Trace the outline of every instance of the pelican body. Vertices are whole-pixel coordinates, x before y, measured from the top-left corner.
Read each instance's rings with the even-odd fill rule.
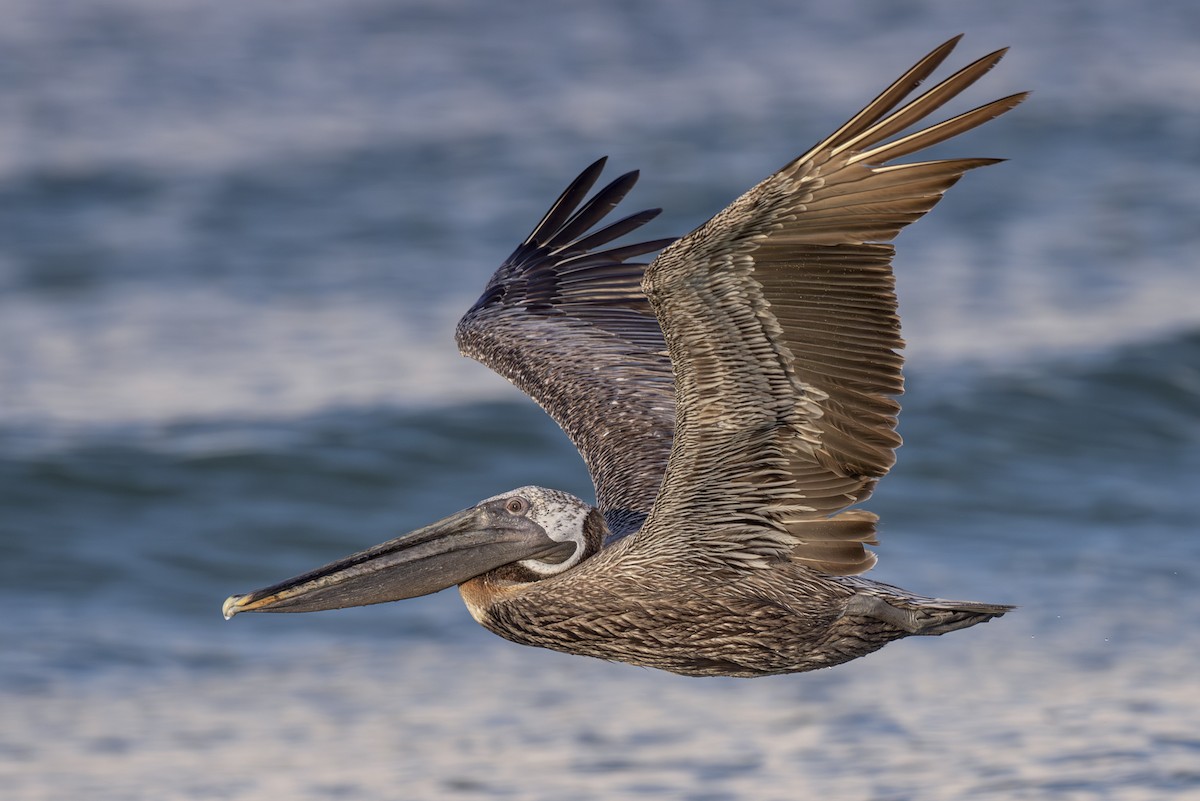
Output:
[[[491,279],[457,327],[459,349],[506,377],[543,407],[577,446],[594,481],[596,505],[551,488],[523,487],[483,501],[434,524],[265,589],[228,598],[223,613],[313,611],[401,600],[457,585],[472,616],[484,627],[514,642],[697,676],[763,676],[839,665],[907,635],[939,635],[1002,615],[1010,606],[929,598],[861,577],[875,563],[876,515],[850,507],[866,499],[895,461],[902,362],[890,239],[929,210],[966,171],[996,162],[981,157],[893,163],[977,126],[1015,107],[1025,95],[1013,95],[905,134],[991,69],[1005,51],[986,55],[913,99],[911,95],[957,45],[958,36],[932,51],[837,131],[757,185],[684,238],[611,245],[660,213],[644,210],[595,229],[632,188],[638,174],[629,172],[587,198],[603,167],[601,158],[573,182]],[[649,264],[629,260],[659,252]]]

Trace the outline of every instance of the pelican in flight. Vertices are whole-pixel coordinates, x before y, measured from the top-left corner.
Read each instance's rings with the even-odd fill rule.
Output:
[[[625,174],[586,199],[604,166],[601,158],[575,179],[491,279],[456,328],[459,349],[510,380],[546,410],[579,449],[595,485],[595,506],[562,491],[528,486],[497,495],[433,524],[286,581],[226,600],[225,617],[245,612],[307,612],[408,599],[457,585],[473,618],[487,629],[514,642],[692,675],[758,676],[811,670],[843,663],[910,635],[938,635],[999,617],[1011,606],[930,598],[861,577],[875,563],[876,515],[850,507],[866,499],[895,461],[902,358],[890,239],[933,207],[963,173],[997,159],[960,158],[894,163],[1006,113],[1025,97],[1019,93],[905,134],[991,69],[1006,51],[986,55],[914,98],[909,97],[954,49],[959,36],[933,50],[830,136],[754,187],[681,239],[611,245],[659,213],[645,210],[593,230],[633,187],[638,173]],[[648,265],[628,260],[661,251]]]

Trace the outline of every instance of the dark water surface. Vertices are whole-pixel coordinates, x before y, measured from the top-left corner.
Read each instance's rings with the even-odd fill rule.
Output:
[[[616,799],[1188,799],[1200,797],[1200,539],[1194,510],[1200,481],[1200,90],[1200,13],[1189,3],[954,4],[935,2],[593,4],[384,3],[0,2],[0,482],[0,797],[18,799]],[[291,575],[523,483],[591,492],[579,458],[551,422],[498,378],[456,354],[450,331],[492,271],[577,170],[607,152],[616,171],[644,170],[629,206],[664,206],[648,237],[683,233],[840,122],[927,49],[961,30],[968,34],[954,66],[1003,44],[1015,48],[968,105],[1032,87],[1029,103],[944,151],[1012,159],[968,177],[933,214],[900,239],[897,266],[910,358],[899,464],[869,505],[884,517],[877,577],[925,593],[1019,604],[1006,619],[944,638],[905,642],[836,670],[759,681],[693,680],[517,647],[476,628],[454,592],[389,606],[314,615],[220,618],[223,597]]]

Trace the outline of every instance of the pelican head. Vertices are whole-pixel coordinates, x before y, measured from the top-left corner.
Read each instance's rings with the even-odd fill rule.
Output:
[[[513,586],[543,580],[574,568],[599,550],[606,532],[603,517],[597,509],[569,493],[529,485],[488,499],[425,527],[272,586],[228,598],[222,607],[226,620],[241,612],[308,612],[388,602],[426,595],[482,577]]]

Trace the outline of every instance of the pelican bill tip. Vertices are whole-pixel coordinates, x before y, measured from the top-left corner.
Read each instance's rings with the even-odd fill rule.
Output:
[[[229,620],[242,610],[241,603],[247,596],[243,594],[236,594],[228,597],[224,602],[222,606],[222,613],[225,620]]]

